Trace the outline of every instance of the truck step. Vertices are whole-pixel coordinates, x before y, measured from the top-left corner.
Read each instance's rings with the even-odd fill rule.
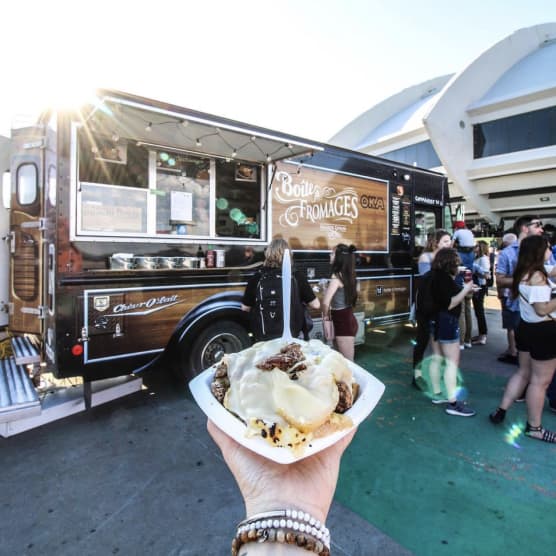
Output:
[[[34,337],[24,336],[17,336],[10,339],[15,360],[17,365],[22,365],[36,363],[40,362],[40,356],[37,343]]]
[[[41,410],[39,399],[36,391],[32,382],[23,366],[17,365],[14,358],[10,357],[5,359],[0,359],[0,423],[6,422],[21,418],[40,414]]]

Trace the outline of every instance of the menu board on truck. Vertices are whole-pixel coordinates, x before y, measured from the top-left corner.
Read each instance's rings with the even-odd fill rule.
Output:
[[[272,185],[272,237],[282,237],[288,241],[293,250],[329,250],[339,243],[354,244],[360,251],[378,253],[388,252],[389,246],[388,222],[389,200],[388,182],[359,175],[348,174],[317,168],[278,162]]]

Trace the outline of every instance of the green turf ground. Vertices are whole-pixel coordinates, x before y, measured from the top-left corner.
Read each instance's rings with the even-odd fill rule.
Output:
[[[336,499],[380,529],[399,543],[419,556],[450,554],[462,556],[541,556],[556,554],[556,446],[520,436],[517,440],[518,447],[510,445],[505,438],[510,424],[525,422],[525,404],[514,404],[507,417],[508,424],[496,427],[488,421],[488,413],[496,407],[507,379],[489,372],[487,359],[480,372],[464,371],[465,386],[469,389],[470,404],[478,414],[470,419],[446,415],[442,406],[435,406],[410,385],[410,347],[407,339],[407,347],[378,348],[368,344],[357,350],[356,362],[374,374],[386,384],[386,392],[370,418],[362,424],[352,444],[344,456]],[[545,412],[544,425],[556,430],[556,414]]]

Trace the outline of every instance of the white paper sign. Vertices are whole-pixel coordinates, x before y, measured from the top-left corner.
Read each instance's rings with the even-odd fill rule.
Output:
[[[193,197],[192,193],[179,191],[171,191],[170,208],[170,221],[187,222],[191,222],[192,220]]]

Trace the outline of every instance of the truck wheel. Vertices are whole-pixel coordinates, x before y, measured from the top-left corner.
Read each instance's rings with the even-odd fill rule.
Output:
[[[237,352],[250,346],[252,341],[245,328],[233,321],[221,321],[211,325],[204,329],[194,341],[190,353],[188,363],[183,371],[191,377],[195,376],[207,368],[216,363],[222,358],[224,354]]]

